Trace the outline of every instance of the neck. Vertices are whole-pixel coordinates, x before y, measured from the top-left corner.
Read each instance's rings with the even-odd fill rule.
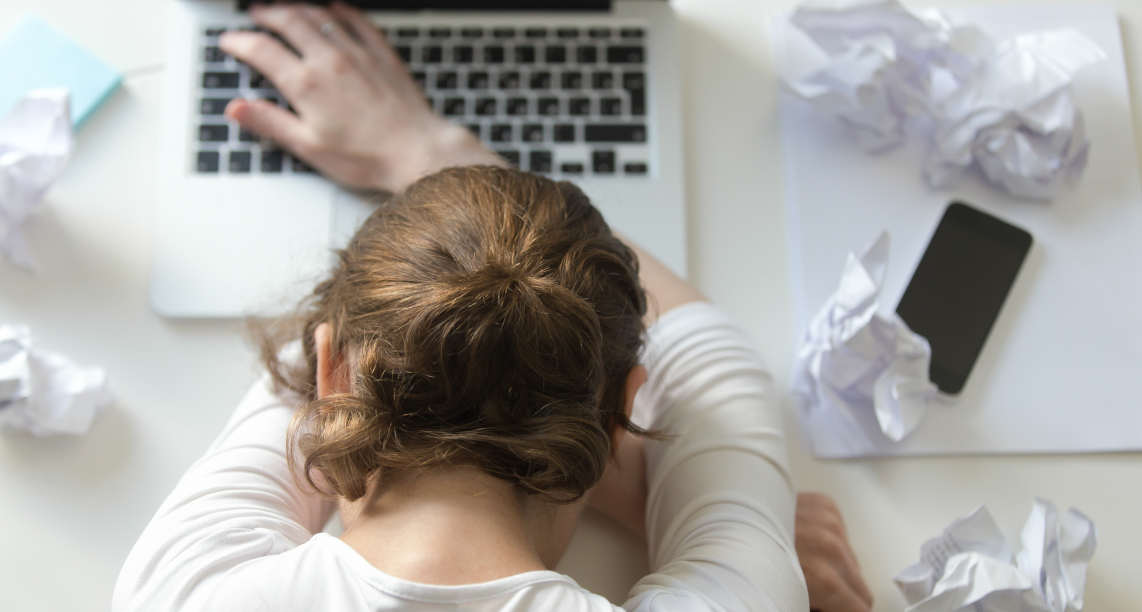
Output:
[[[422,583],[448,585],[482,582],[530,571],[547,569],[546,560],[554,564],[546,541],[541,509],[537,509],[510,484],[466,465],[422,471],[416,474],[386,475],[385,487],[379,489],[374,481],[363,498],[354,502],[341,501],[341,514],[345,529],[341,538],[381,571],[399,578]]]

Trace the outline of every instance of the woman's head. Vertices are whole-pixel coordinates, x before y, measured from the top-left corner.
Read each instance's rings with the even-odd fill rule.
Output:
[[[615,428],[644,433],[629,421],[625,409],[628,376],[636,366],[642,342],[646,297],[638,281],[636,256],[615,237],[585,195],[575,186],[508,169],[473,167],[449,169],[421,180],[376,210],[355,234],[329,278],[318,285],[303,314],[304,368],[290,373],[268,351],[267,361],[278,382],[301,394],[307,402],[298,412],[290,435],[305,456],[306,475],[315,467],[335,494],[352,500],[364,495],[368,479],[379,471],[382,488],[385,472],[463,464],[472,465],[527,492],[554,501],[576,500],[602,477]],[[349,383],[343,393],[317,394],[318,358],[314,331],[326,323],[330,349]]]

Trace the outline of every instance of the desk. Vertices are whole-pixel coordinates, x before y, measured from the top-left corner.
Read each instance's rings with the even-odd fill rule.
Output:
[[[26,228],[40,271],[32,276],[0,263],[0,321],[29,323],[40,344],[84,363],[106,366],[117,402],[83,438],[45,440],[0,436],[0,539],[6,553],[0,561],[0,610],[89,610],[106,608],[120,564],[140,531],[185,468],[205,450],[256,373],[256,361],[239,321],[165,321],[151,312],[146,295],[152,245],[164,2],[40,0],[0,5],[0,32],[9,28],[30,9],[131,76],[80,132],[72,166],[49,194],[46,210]],[[756,336],[779,381],[787,388],[796,332],[792,330],[773,73],[765,32],[768,17],[795,4],[792,0],[678,0],[682,34],[691,278]],[[1095,520],[1102,537],[1088,576],[1086,599],[1088,610],[1128,610],[1142,603],[1142,583],[1135,578],[1142,542],[1139,455],[924,458],[838,462],[816,462],[800,444],[790,416],[792,465],[799,488],[832,493],[845,513],[853,543],[881,611],[903,606],[890,578],[916,559],[921,542],[979,504],[987,503],[1006,532],[1015,537],[1035,495],[1081,508]],[[639,544],[602,519],[587,517],[561,568],[589,587],[617,600],[642,568]],[[1132,0],[1115,0],[1123,24],[1136,126],[1142,126],[1142,49],[1142,6]]]

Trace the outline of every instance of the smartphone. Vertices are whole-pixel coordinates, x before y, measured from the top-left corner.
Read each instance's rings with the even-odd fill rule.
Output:
[[[897,307],[897,312],[912,330],[928,339],[931,346],[930,379],[942,392],[954,395],[961,392],[981,351],[1032,244],[1032,237],[1027,231],[964,203],[954,201],[946,209]]]

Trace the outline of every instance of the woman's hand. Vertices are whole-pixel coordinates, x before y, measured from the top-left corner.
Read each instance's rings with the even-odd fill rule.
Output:
[[[329,177],[352,187],[399,191],[418,178],[447,166],[504,163],[464,128],[448,122],[428,108],[424,95],[378,29],[359,11],[339,3],[328,9],[302,5],[253,6],[249,13],[255,23],[281,36],[297,53],[266,33],[235,31],[225,33],[220,40],[221,49],[265,75],[296,109],[296,114],[264,100],[235,99],[228,105],[225,115],[246,129],[282,145]]]
[[[834,501],[826,495],[815,493],[800,493],[798,497],[796,507],[795,546],[807,583],[811,609],[822,612],[868,612],[872,608],[873,597],[862,577],[858,563],[849,543],[842,516]]]

